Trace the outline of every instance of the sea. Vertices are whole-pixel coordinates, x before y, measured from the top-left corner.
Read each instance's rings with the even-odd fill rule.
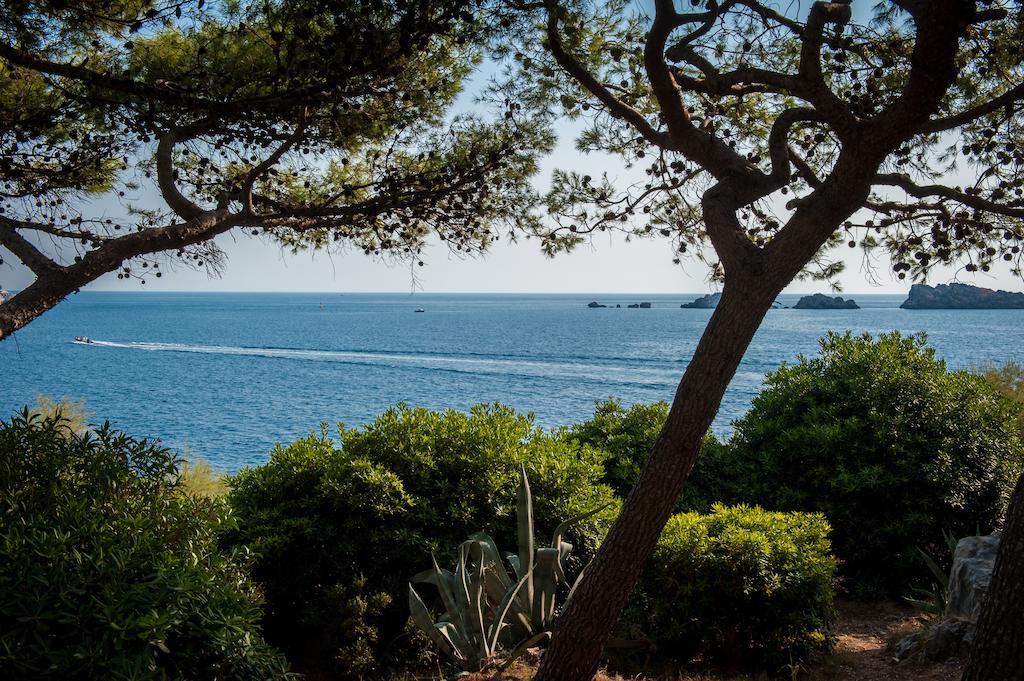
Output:
[[[702,294],[446,294],[81,292],[0,344],[0,416],[6,417],[43,396],[83,400],[94,424],[107,420],[134,436],[152,438],[228,473],[266,461],[273,447],[319,430],[321,423],[361,426],[397,402],[434,409],[466,410],[476,403],[501,402],[533,415],[538,426],[550,428],[588,419],[598,400],[614,397],[626,404],[670,399],[712,311],[679,308]],[[727,437],[733,421],[744,413],[770,370],[817,352],[819,339],[828,331],[927,333],[928,342],[951,369],[975,369],[993,363],[1024,362],[1024,310],[916,311],[898,309],[903,295],[856,295],[860,310],[823,311],[776,309],[768,313],[724,399],[713,429]],[[792,306],[800,296],[782,295],[779,303]],[[652,303],[648,310],[626,307],[639,301]],[[75,336],[90,336],[92,344],[73,343]],[[609,306],[598,310],[586,307],[593,300]]]

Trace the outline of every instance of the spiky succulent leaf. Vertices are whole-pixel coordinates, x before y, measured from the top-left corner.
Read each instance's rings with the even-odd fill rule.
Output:
[[[526,577],[525,592],[526,600],[532,604],[534,597],[534,586],[531,571],[534,555],[534,527],[532,497],[525,466],[521,465],[521,474],[519,487],[517,493],[517,517],[519,568],[521,575]]]

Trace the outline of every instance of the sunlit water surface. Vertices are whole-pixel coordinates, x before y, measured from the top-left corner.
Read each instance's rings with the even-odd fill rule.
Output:
[[[274,444],[305,435],[324,421],[361,425],[398,401],[424,407],[465,409],[478,402],[500,401],[534,413],[539,426],[568,424],[591,415],[595,400],[615,396],[627,403],[670,399],[711,312],[678,308],[696,295],[286,294],[88,293],[77,294],[0,345],[0,409],[5,415],[34,402],[37,394],[85,399],[94,421],[108,419],[134,435],[160,438],[165,444],[205,458],[227,471],[264,461]],[[827,311],[774,310],[769,312],[727,393],[714,427],[721,434],[747,409],[766,372],[802,354],[815,353],[818,340],[827,330],[927,332],[931,345],[951,368],[972,368],[991,362],[1024,361],[1024,311],[909,311],[897,309],[904,296],[856,296],[861,310]],[[594,299],[614,307],[589,310],[585,304]],[[651,301],[652,309],[628,309],[626,304]],[[96,340],[88,346],[71,342],[79,334]],[[781,302],[791,306],[799,296],[782,296]]]

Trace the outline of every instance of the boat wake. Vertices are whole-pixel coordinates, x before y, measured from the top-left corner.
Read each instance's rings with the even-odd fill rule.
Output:
[[[595,363],[562,359],[487,358],[478,356],[438,355],[426,353],[384,353],[378,352],[184,344],[148,342],[117,342],[91,339],[86,345],[104,348],[119,348],[155,352],[167,352],[238,356],[299,361],[311,361],[394,368],[401,368],[473,374],[558,379],[568,379],[649,387],[675,386],[681,376],[679,366],[645,366],[638,360],[634,363]]]

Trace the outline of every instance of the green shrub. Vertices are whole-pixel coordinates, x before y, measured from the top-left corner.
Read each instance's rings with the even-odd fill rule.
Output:
[[[604,452],[605,481],[620,498],[625,498],[635,483],[668,415],[669,405],[663,401],[648,404],[640,403],[624,408],[619,400],[611,399],[596,403],[593,418],[570,426],[562,431],[563,436]],[[710,431],[706,437],[701,452],[676,505],[678,511],[708,511],[714,503],[730,495],[734,487],[729,460],[729,451]]]
[[[250,546],[259,555],[252,574],[265,586],[267,636],[303,669],[365,675],[407,660],[414,648],[402,634],[408,617],[406,578],[422,570],[432,551],[443,562],[456,559],[452,551],[470,532],[485,531],[501,546],[516,546],[515,502],[520,464],[525,464],[533,489],[536,524],[541,536],[552,531],[558,522],[610,502],[611,490],[599,483],[603,473],[601,452],[545,434],[527,417],[499,405],[477,405],[468,414],[454,411],[435,412],[398,405],[361,429],[340,428],[338,444],[324,432],[273,450],[268,464],[241,472],[231,480],[229,498],[241,522],[229,540]],[[583,561],[592,555],[615,508],[611,508],[573,528],[568,537]]]
[[[730,457],[739,485],[734,500],[758,504],[773,510],[823,511],[834,529],[833,541],[848,588],[857,596],[901,595],[928,577],[917,548],[936,555],[943,549],[943,529],[960,536],[993,530],[1001,520],[1007,497],[1022,466],[1022,443],[1014,428],[1012,406],[980,377],[964,372],[948,372],[921,335],[904,338],[897,333],[855,337],[849,334],[822,338],[820,355],[771,372],[748,413],[735,424]]]
[[[215,534],[232,522],[224,504],[179,493],[175,456],[145,440],[136,440],[105,425],[92,432],[79,430],[67,419],[24,413],[0,424],[0,603],[0,678],[97,678],[270,679],[284,676],[285,661],[264,643],[259,632],[259,599],[235,555],[218,549]]]
[[[837,564],[830,554],[829,525],[821,514],[768,512],[756,507],[715,505],[710,514],[683,513],[675,515],[665,527],[627,616],[655,641],[659,653],[684,663],[699,654],[729,668],[738,667],[765,669],[772,673],[832,646],[833,584]]]
[[[194,496],[205,497],[220,497],[225,495],[227,491],[226,476],[212,467],[206,460],[198,457],[191,457],[186,454],[179,462],[178,469],[179,482],[184,491]]]
[[[66,422],[66,430],[76,433],[81,433],[88,429],[88,423],[90,415],[83,400],[73,401],[67,396],[55,399],[39,394],[36,399],[36,406],[30,409],[29,413],[43,419],[51,419],[58,418]]]
[[[1016,429],[1019,435],[1024,439],[1024,365],[1014,362],[1009,362],[1001,366],[991,366],[984,368],[980,375],[1014,405]]]

